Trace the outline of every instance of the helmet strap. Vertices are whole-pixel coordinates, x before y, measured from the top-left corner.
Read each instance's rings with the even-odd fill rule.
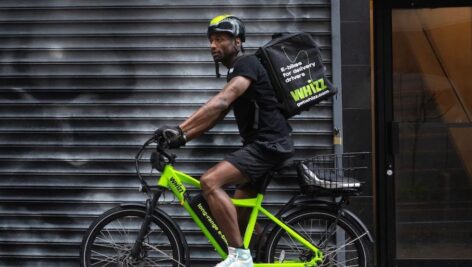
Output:
[[[234,43],[233,46],[233,47],[236,52],[236,55],[239,54],[240,50]]]
[[[238,46],[236,44],[236,37],[233,37],[233,47],[236,52],[236,55],[240,53],[238,52],[241,52],[240,48],[238,48]]]
[[[221,74],[219,72],[219,64],[216,60],[215,63],[214,61],[215,65],[216,78],[220,78],[221,76]]]

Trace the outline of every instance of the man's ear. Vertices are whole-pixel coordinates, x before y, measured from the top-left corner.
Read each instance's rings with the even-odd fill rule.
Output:
[[[235,40],[235,45],[240,48],[242,44],[241,39],[240,37],[237,37],[233,40]]]

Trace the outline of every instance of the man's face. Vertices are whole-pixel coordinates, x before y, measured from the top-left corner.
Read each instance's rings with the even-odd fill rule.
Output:
[[[215,62],[220,62],[226,59],[236,53],[235,45],[239,45],[238,44],[239,37],[235,41],[230,34],[222,32],[218,32],[220,33],[215,33],[211,34],[209,39],[211,52],[213,58]]]

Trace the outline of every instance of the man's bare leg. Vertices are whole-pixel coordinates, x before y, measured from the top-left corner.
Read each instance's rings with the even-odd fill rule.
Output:
[[[230,184],[241,184],[247,182],[248,180],[239,170],[230,163],[226,161],[222,161],[206,172],[200,179],[203,194],[218,225],[228,241],[228,245],[235,248],[242,247],[243,243],[238,224],[238,220],[236,208],[227,193],[223,190],[223,186]]]

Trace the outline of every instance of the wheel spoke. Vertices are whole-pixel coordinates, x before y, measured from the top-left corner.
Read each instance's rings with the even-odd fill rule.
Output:
[[[301,230],[302,231],[298,231],[304,234],[303,236],[307,239],[308,239],[309,242],[313,244],[314,243],[313,239],[312,239],[310,234],[308,234],[304,227],[299,223],[298,224]],[[310,221],[312,221],[311,219]],[[311,227],[310,229],[312,229]]]
[[[174,262],[180,265],[185,267],[186,266],[177,261],[167,254],[161,250],[157,248],[146,243],[143,243],[144,246],[148,247],[153,250],[161,254],[162,254],[167,257]]]
[[[125,247],[118,244],[111,243],[98,237],[96,238],[102,240],[105,242],[106,242],[106,243],[102,244],[103,243],[94,244],[94,247],[100,246],[101,247],[111,248],[116,250],[117,248],[124,251]],[[108,243],[109,244],[105,244],[107,243]]]
[[[121,234],[120,230],[119,232],[124,239],[127,243],[131,243],[131,241],[129,239],[129,235],[126,228],[123,226],[120,219],[117,219],[117,223],[119,224],[120,228],[121,229],[123,230],[123,234]]]
[[[334,222],[326,226],[326,231],[324,232],[324,236],[321,238],[320,239],[319,246],[322,247],[326,246],[332,236],[334,236],[336,232],[336,228],[337,228]],[[335,229],[330,229],[334,227]]]
[[[96,220],[84,238],[89,243],[85,243],[80,247],[88,249],[81,253],[82,257],[82,265],[87,267],[94,266],[100,267],[123,266],[152,267],[161,266],[185,266],[182,263],[184,253],[181,246],[182,242],[179,237],[175,229],[168,225],[166,220],[162,218],[159,214],[152,218],[150,224],[140,251],[136,258],[131,257],[131,250],[136,242],[136,238],[143,221],[146,214],[145,210],[135,209],[124,209],[120,207],[110,210]]]
[[[341,249],[342,249],[347,246],[353,244],[358,240],[359,240],[368,233],[366,233],[365,231],[365,233],[361,235],[356,238],[349,241],[343,245],[337,248],[335,249],[337,250],[332,251],[328,254],[325,256],[329,256],[332,255],[332,254],[337,252]]]
[[[293,240],[293,238],[289,235],[287,236],[290,238],[290,242],[288,241],[286,241],[287,244],[292,251],[295,251],[296,249],[296,252],[300,253],[302,252],[301,249],[298,248],[297,243],[297,242]],[[285,240],[287,239],[283,236],[282,239]]]
[[[92,266],[102,262],[114,263],[118,263],[118,261],[119,255],[115,256],[116,257],[111,257],[107,255],[100,253],[96,251],[92,251],[92,253],[94,253],[100,256],[103,256],[103,259],[95,257],[91,257],[91,260],[98,260],[100,261],[93,264],[92,265]]]
[[[144,261],[145,261],[145,265],[143,266],[159,266],[160,263],[164,261],[169,261],[165,259],[158,259],[160,260],[155,259],[145,258]]]
[[[318,247],[323,253],[323,262],[318,266],[331,267],[338,266],[349,267],[353,266],[364,267],[371,266],[370,255],[369,251],[365,251],[369,247],[364,243],[367,232],[360,234],[356,231],[356,226],[352,226],[349,221],[345,220],[342,216],[338,217],[337,215],[320,211],[308,211],[308,212],[296,214],[290,217],[285,220],[288,225],[312,244]],[[308,262],[314,260],[315,254],[281,228],[275,228],[268,245],[268,256],[267,260],[271,262],[278,262],[281,251],[285,251],[285,262],[290,261],[295,261]]]

